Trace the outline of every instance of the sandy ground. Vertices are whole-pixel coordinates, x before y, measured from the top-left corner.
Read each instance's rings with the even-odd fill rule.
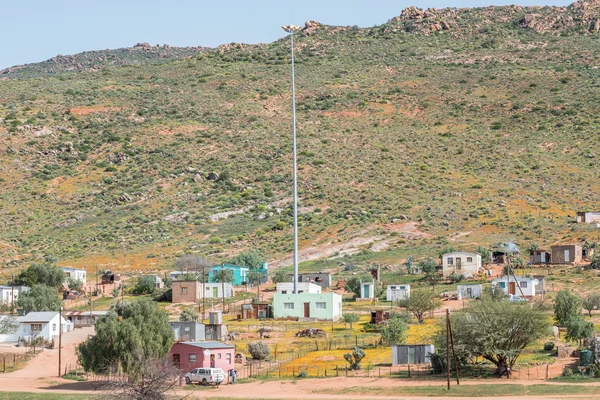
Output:
[[[64,381],[58,377],[58,363],[59,353],[58,349],[46,349],[28,362],[25,367],[12,373],[0,374],[0,390],[5,391],[36,391],[42,388],[50,386],[54,381]],[[74,367],[77,361],[75,350],[75,346],[84,341],[90,335],[94,334],[94,327],[88,327],[71,331],[64,334],[62,338],[61,372],[64,373],[65,367],[70,365]]]

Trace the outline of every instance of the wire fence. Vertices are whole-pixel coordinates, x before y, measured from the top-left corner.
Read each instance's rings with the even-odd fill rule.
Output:
[[[37,347],[34,352],[33,348],[25,353],[0,353],[0,366],[2,373],[10,372],[18,369],[22,367],[33,357],[37,354],[43,352],[43,347]]]

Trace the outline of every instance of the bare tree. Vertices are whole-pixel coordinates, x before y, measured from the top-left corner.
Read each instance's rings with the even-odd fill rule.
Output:
[[[19,325],[16,319],[16,318],[9,316],[0,316],[0,335],[11,334],[15,332]]]
[[[194,278],[199,275],[203,277],[202,281],[205,281],[204,276],[206,272],[210,266],[209,262],[201,256],[192,254],[186,254],[176,260],[175,265],[175,269],[181,272],[187,276],[191,273],[194,273]]]
[[[177,367],[169,364],[168,360],[164,359],[150,359],[148,362],[141,364],[128,374],[127,378],[114,382],[108,382],[100,387],[107,393],[106,397],[110,399],[123,400],[162,400],[173,397],[176,388],[181,380],[181,372]],[[185,396],[176,398],[182,399],[189,396],[189,394]]]

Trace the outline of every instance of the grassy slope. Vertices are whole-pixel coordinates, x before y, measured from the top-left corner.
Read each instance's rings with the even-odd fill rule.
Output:
[[[314,207],[301,216],[301,246],[343,241],[366,228],[387,235],[393,228],[383,226],[402,215],[421,224],[419,229],[432,236],[417,243],[397,236],[390,237],[392,252],[376,256],[392,263],[418,243],[426,249],[436,249],[456,232],[472,232],[456,242],[468,248],[505,239],[548,244],[597,236],[590,227],[572,225],[575,210],[598,208],[599,171],[597,156],[600,96],[596,93],[600,81],[598,36],[571,33],[557,36],[499,23],[490,32],[456,35],[452,31],[427,35],[389,29],[390,22],[379,29],[363,30],[322,28],[315,36],[298,35],[297,55],[300,187],[301,205]],[[264,46],[221,49],[189,60],[0,82],[0,136],[0,163],[3,181],[0,190],[0,247],[3,260],[23,260],[15,265],[49,254],[76,265],[119,263],[136,269],[163,265],[182,251],[199,251],[218,259],[243,248],[256,247],[273,259],[291,251],[290,208],[258,221],[265,205],[291,195],[289,63],[285,40]],[[193,181],[195,173],[230,171],[229,182]],[[246,213],[215,222],[208,219],[212,213],[254,206]],[[169,223],[164,217],[183,212],[190,213],[182,223]],[[45,125],[52,133],[45,135],[34,132]],[[132,201],[118,200],[126,192]]]

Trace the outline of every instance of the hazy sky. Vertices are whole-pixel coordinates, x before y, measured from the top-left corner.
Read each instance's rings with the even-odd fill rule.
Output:
[[[309,19],[332,25],[355,25],[366,27],[384,23],[389,19],[400,14],[403,8],[415,4],[422,8],[455,6],[460,7],[472,7],[509,4],[532,5],[568,5],[571,0],[520,0],[514,1],[470,0],[427,0],[418,3],[413,0],[305,0],[301,1],[249,0],[94,0],[0,0],[0,69],[14,65],[42,61],[59,54],[72,54],[84,51],[110,48],[129,47],[139,42],[177,46],[194,46],[199,45],[213,47],[223,43],[238,42],[251,43],[270,42],[284,35],[279,26],[291,23],[301,25]]]

